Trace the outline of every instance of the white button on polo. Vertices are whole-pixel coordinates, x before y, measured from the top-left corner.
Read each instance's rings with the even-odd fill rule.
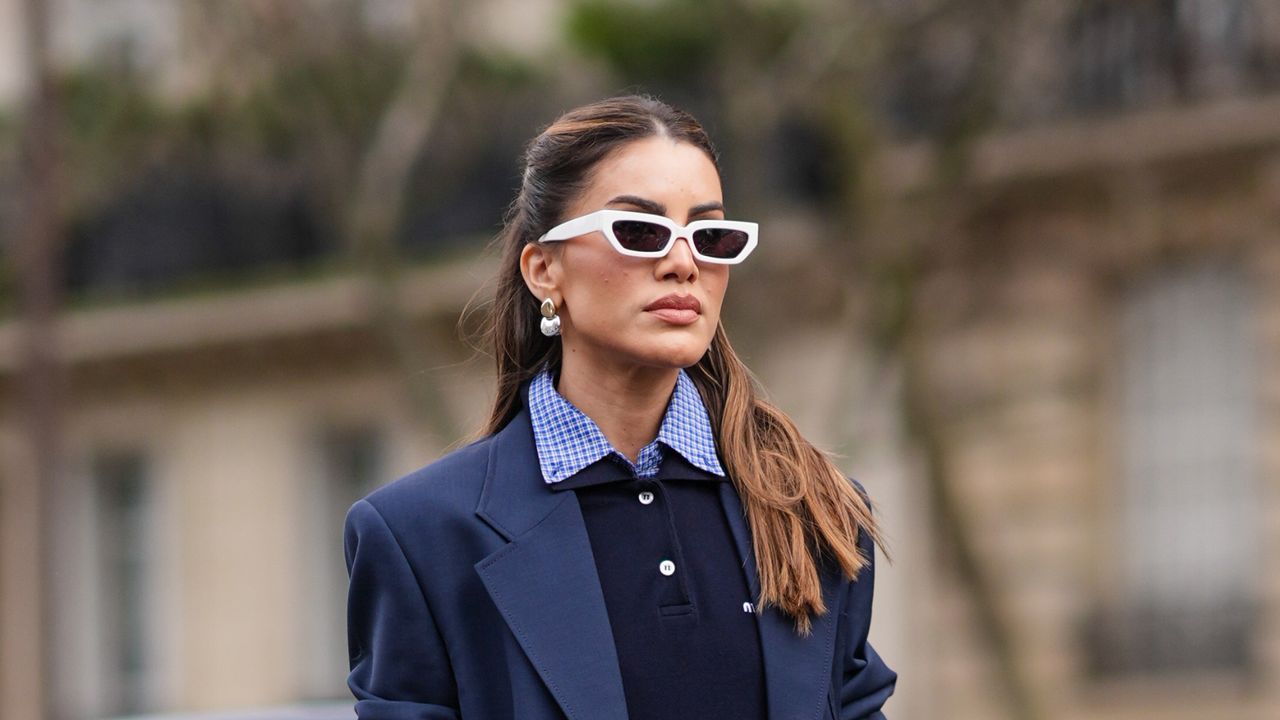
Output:
[[[654,494],[649,491],[643,491],[639,493],[638,499],[641,503],[645,505],[651,504],[654,500]]]
[[[675,563],[669,560],[663,560],[659,566],[660,572],[665,576],[670,576],[674,574],[675,570]]]

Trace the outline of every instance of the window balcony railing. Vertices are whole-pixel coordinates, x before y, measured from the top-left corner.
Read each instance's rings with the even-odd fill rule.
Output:
[[[1067,110],[1074,112],[1099,112],[1269,91],[1280,88],[1280,9],[1273,0],[1097,0],[1084,4],[1067,26]]]
[[[1256,660],[1253,639],[1256,635],[1258,615],[1255,604],[1241,600],[1231,601],[1225,600],[1208,607],[1196,607],[1160,602],[1131,602],[1115,607],[1097,607],[1089,615],[1082,630],[1086,663],[1090,676],[1101,679],[1114,679],[1141,676],[1187,676],[1208,673],[1246,673]]]

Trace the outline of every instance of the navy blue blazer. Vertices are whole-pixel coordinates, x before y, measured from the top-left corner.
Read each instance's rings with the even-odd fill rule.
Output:
[[[350,579],[348,603],[349,679],[357,714],[362,720],[522,719],[625,720],[627,711],[614,642],[585,525],[575,492],[552,493],[541,476],[528,413],[527,382],[522,390],[525,406],[506,427],[368,495],[350,508],[345,524],[345,553]],[[828,613],[814,619],[810,636],[797,636],[790,619],[770,607],[757,615],[771,720],[884,720],[880,708],[894,690],[896,678],[867,641],[875,570],[872,563],[852,583],[837,573],[824,574],[822,582]],[[732,484],[721,483],[720,490],[741,557],[752,557],[750,532]],[[753,596],[759,596],[754,560],[743,567]],[[874,560],[872,542],[864,533],[858,545]]]

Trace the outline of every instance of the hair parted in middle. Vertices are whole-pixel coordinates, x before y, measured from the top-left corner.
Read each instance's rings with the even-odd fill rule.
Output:
[[[855,578],[870,561],[857,548],[858,533],[866,533],[883,548],[880,532],[868,501],[828,456],[805,439],[789,416],[762,398],[757,381],[732,348],[721,323],[717,327],[706,354],[687,371],[707,407],[723,467],[739,493],[751,532],[760,585],[759,606],[773,605],[792,618],[799,634],[808,634],[812,617],[827,612],[819,576],[823,563],[834,562],[848,578]],[[591,183],[592,170],[605,157],[630,142],[660,135],[701,148],[719,171],[719,157],[709,137],[693,116],[649,96],[618,96],[573,109],[559,117],[527,145],[520,191],[508,210],[498,242],[502,256],[487,332],[497,367],[497,394],[482,434],[499,432],[521,409],[520,387],[548,363],[558,372],[561,342],[540,332],[540,300],[529,291],[519,268],[522,248],[562,221],[565,208]]]

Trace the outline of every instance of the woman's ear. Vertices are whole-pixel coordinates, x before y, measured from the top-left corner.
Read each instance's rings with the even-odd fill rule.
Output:
[[[558,254],[547,248],[536,243],[528,243],[522,249],[520,259],[520,270],[527,287],[539,302],[550,297],[557,307],[562,305],[559,283],[560,269]]]

